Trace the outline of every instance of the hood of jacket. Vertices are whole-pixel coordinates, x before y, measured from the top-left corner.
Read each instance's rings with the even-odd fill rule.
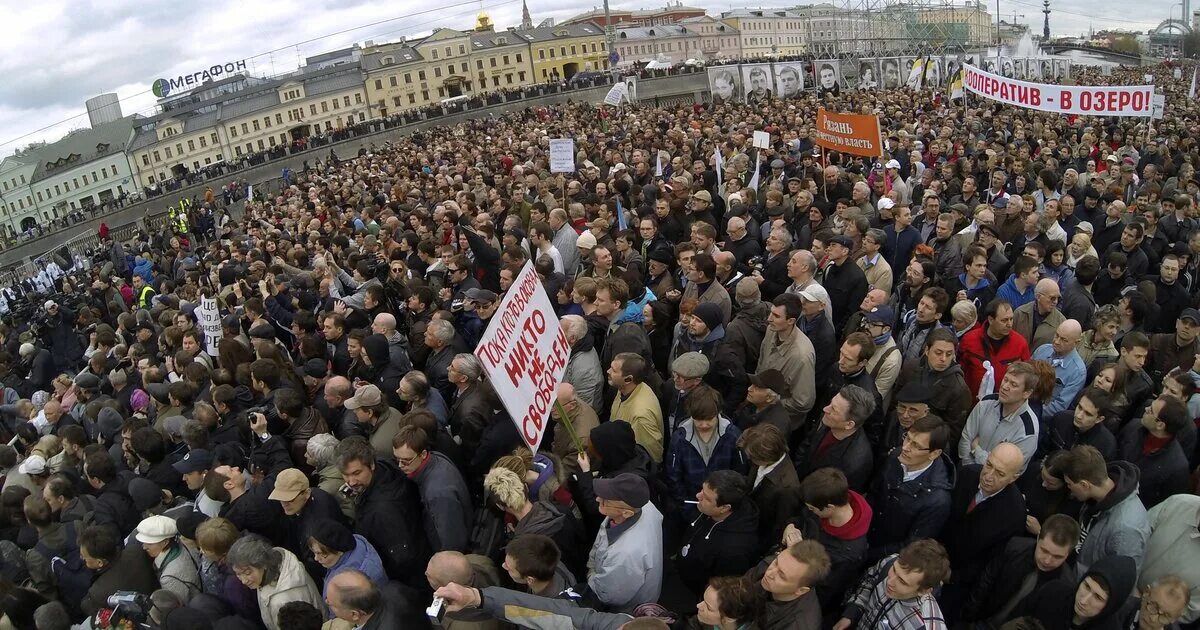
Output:
[[[734,322],[739,321],[744,322],[757,330],[761,330],[765,328],[771,306],[765,302],[760,301],[751,305],[742,307],[734,317]]]
[[[1126,556],[1109,555],[1102,558],[1090,567],[1087,573],[1079,580],[1079,584],[1089,577],[1100,583],[1108,592],[1108,599],[1106,604],[1099,614],[1086,622],[1082,627],[1094,627],[1104,623],[1108,619],[1119,613],[1134,588],[1137,577],[1137,568],[1134,560]]]
[[[593,336],[589,330],[572,346],[571,353],[574,354],[584,353],[595,348]]]
[[[594,449],[601,459],[599,468],[601,472],[615,471],[623,468],[630,460],[634,459],[637,453],[635,436],[631,425],[626,422],[606,422],[594,427],[589,435],[589,439]]]
[[[564,528],[566,519],[565,515],[542,501],[535,501],[530,512],[518,522],[515,529],[522,534],[540,534],[552,537]]]
[[[370,543],[361,534],[353,534],[355,545],[353,549],[347,553],[343,554],[336,564],[327,571],[331,575],[343,569],[358,569],[369,562],[368,557],[368,552],[371,548]],[[378,558],[373,561],[379,563]],[[380,568],[382,571],[382,566],[380,562]]]
[[[311,580],[303,565],[291,551],[281,547],[273,548],[282,555],[282,561],[279,570],[279,574],[274,583],[269,586],[273,587],[271,595],[275,596],[293,589],[305,589]]]
[[[1094,512],[1099,513],[1107,511],[1120,503],[1137,491],[1140,478],[1140,471],[1137,466],[1129,462],[1117,461],[1108,464],[1107,469],[1109,476],[1115,483],[1114,489],[1103,499],[1096,504]]]
[[[955,485],[957,474],[955,465],[948,455],[944,451],[941,456],[931,464],[930,468],[910,483],[917,484],[918,488],[924,489],[952,491]],[[897,457],[890,457],[887,472],[890,485],[894,487],[903,484],[903,469]]]
[[[958,279],[966,291],[970,291],[984,289],[990,287],[991,283],[986,276],[980,279],[979,283],[973,288],[967,288],[967,274],[964,272],[959,274]]]
[[[829,535],[842,540],[854,540],[866,535],[870,527],[873,512],[870,506],[862,495],[850,489],[849,494],[849,502],[853,507],[854,512],[852,518],[840,527],[833,526],[822,518],[820,527]]]

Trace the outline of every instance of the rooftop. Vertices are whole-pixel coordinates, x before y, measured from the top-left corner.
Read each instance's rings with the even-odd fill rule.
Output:
[[[56,142],[33,150],[26,158],[37,159],[37,166],[31,178],[32,183],[49,177],[66,168],[82,165],[99,158],[120,155],[129,141],[138,115],[134,115],[91,128],[72,131]]]

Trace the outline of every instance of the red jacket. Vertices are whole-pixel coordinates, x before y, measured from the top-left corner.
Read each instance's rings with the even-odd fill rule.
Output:
[[[1026,340],[1017,331],[1012,331],[997,350],[994,343],[985,343],[986,325],[980,325],[966,333],[962,338],[959,349],[959,363],[962,368],[966,382],[973,395],[977,396],[979,388],[985,372],[983,365],[983,361],[991,361],[995,373],[994,382],[997,390],[1010,363],[1030,360],[1031,355]]]

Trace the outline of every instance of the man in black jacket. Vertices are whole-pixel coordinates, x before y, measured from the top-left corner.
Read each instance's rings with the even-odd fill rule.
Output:
[[[1014,444],[1005,442],[994,447],[983,465],[967,465],[962,468],[960,478],[953,492],[949,518],[942,537],[951,561],[952,573],[951,582],[947,584],[939,601],[948,619],[955,619],[967,595],[990,558],[994,557],[1012,537],[1021,534],[1025,527],[1025,501],[1014,481],[1019,477],[1024,465],[1022,450]]]
[[[127,483],[124,478],[118,477],[115,464],[107,453],[97,451],[87,456],[84,463],[84,477],[89,485],[97,491],[89,525],[101,525],[111,527],[118,537],[123,536],[132,531],[140,520],[140,516],[127,490]]]
[[[361,630],[387,630],[395,628],[432,628],[430,622],[421,611],[414,598],[415,594],[395,583],[380,585],[373,583],[365,574],[353,569],[346,569],[331,578],[327,587],[326,602],[334,616]]]
[[[422,507],[418,489],[412,481],[408,480],[393,462],[382,459],[376,460],[375,451],[364,437],[354,436],[340,442],[336,451],[337,463],[350,493],[355,496],[356,532],[364,537],[378,551],[388,575],[396,576],[407,584],[421,591],[428,590],[428,585],[424,577],[424,569],[429,558],[428,545],[422,527]]]
[[[855,245],[848,236],[835,236],[830,241],[826,250],[831,263],[825,270],[825,278],[822,284],[829,293],[832,312],[832,321],[835,330],[842,330],[847,320],[862,301],[869,288],[864,271],[849,257]]]
[[[1179,400],[1162,395],[1147,407],[1139,421],[1131,421],[1120,432],[1118,458],[1136,465],[1141,472],[1137,493],[1148,510],[1174,494],[1187,492],[1189,477],[1188,460],[1178,438],[1190,417],[1185,405]]]
[[[998,628],[1007,620],[1025,597],[1035,590],[1055,579],[1074,581],[1076,577],[1072,554],[1079,537],[1079,524],[1070,517],[1062,514],[1055,514],[1046,520],[1037,539],[1018,537],[1011,539],[1002,552],[991,559],[973,587],[962,611],[962,622],[973,622],[972,628],[983,629]]]
[[[868,496],[874,511],[868,538],[871,545],[866,560],[874,561],[896,552],[913,540],[938,537],[949,514],[952,490],[955,486],[956,469],[944,451],[950,436],[950,430],[944,422],[932,415],[915,420],[908,430],[900,448],[895,450],[886,460],[882,473],[876,477]]]
[[[750,481],[743,475],[733,470],[718,470],[708,475],[696,497],[700,516],[691,523],[682,537],[683,545],[677,563],[677,568],[684,583],[695,595],[702,596],[710,578],[718,576],[739,575],[751,568],[758,555],[758,509],[749,496],[751,489]]]
[[[859,491],[864,491],[871,476],[873,457],[871,446],[862,428],[875,409],[875,394],[855,385],[846,385],[824,408],[820,426],[812,436],[801,458],[796,461],[797,472],[801,481],[812,471],[825,467],[836,467],[845,474],[850,488]]]

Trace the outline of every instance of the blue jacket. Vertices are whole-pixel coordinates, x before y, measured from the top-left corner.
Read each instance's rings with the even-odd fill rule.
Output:
[[[1043,344],[1033,352],[1032,359],[1047,361],[1056,371],[1056,382],[1053,392],[1052,400],[1043,404],[1043,417],[1048,417],[1070,408],[1075,397],[1083,388],[1086,380],[1086,366],[1077,352],[1073,351],[1063,358],[1054,357],[1054,349],[1052,344]]]
[[[1011,304],[1014,311],[1021,306],[1033,301],[1035,296],[1034,286],[1029,286],[1024,293],[1019,292],[1015,284],[1015,275],[1010,275],[1008,279],[997,290],[996,297],[1005,299]]]
[[[154,277],[152,269],[153,262],[141,256],[136,256],[133,269],[133,273],[141,276],[147,285],[154,286]]]
[[[897,233],[894,225],[889,225],[884,229],[885,239],[881,249],[883,254],[893,270],[902,270],[906,268],[916,247],[920,242],[920,233],[915,229],[909,227]]]
[[[744,454],[736,446],[741,433],[740,429],[724,416],[719,416],[715,438],[717,442],[707,464],[692,442],[694,435],[694,424],[691,418],[687,419],[672,433],[666,471],[672,496],[678,502],[692,499],[700,490],[709,473],[719,470],[733,470],[744,474],[748,470]]]
[[[326,572],[322,592],[323,597],[327,594],[328,586],[331,579],[339,573],[348,570],[356,570],[363,573],[373,582],[377,584],[385,584],[389,579],[384,570],[381,559],[374,547],[362,536],[354,533],[355,547],[351,551],[344,553],[337,563]]]

